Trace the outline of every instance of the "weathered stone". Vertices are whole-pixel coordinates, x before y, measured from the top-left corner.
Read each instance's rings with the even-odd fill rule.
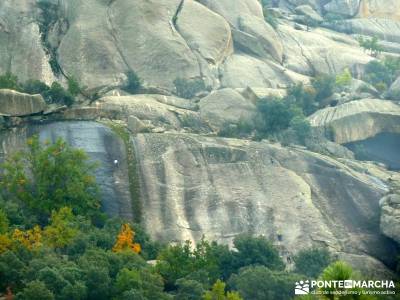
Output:
[[[235,54],[229,57],[221,68],[222,77],[221,82],[221,87],[240,88],[244,88],[248,87],[255,88],[275,88],[273,89],[285,88],[296,82],[307,82],[308,78],[306,77],[286,69],[280,65],[269,61],[264,61],[245,55],[239,54]]]
[[[240,122],[244,122],[249,124],[253,123],[255,115],[255,105],[250,101],[246,99],[239,93],[232,89],[222,89],[212,93],[206,97],[201,99],[199,105],[201,118],[206,121],[214,128],[220,128],[227,123],[232,124],[236,124]]]
[[[295,12],[304,16],[308,19],[306,20],[310,20],[314,22],[319,23],[323,21],[323,19],[311,6],[307,5],[300,5],[295,8]]]
[[[352,17],[356,15],[359,11],[360,4],[361,0],[333,0],[328,3],[324,5],[324,9],[329,13],[340,15],[346,17]]]
[[[362,18],[372,18],[370,17],[380,18],[391,19],[400,21],[400,2],[396,0],[362,0],[360,4],[359,12],[358,16]]]
[[[127,125],[128,129],[134,134],[136,134],[141,132],[145,132],[150,128],[144,124],[141,120],[134,116],[129,116],[128,118]]]
[[[208,62],[214,64],[218,64],[233,52],[233,46],[230,27],[224,18],[208,9],[204,6],[195,1],[186,0],[177,18],[177,29],[192,50],[192,51],[197,52]]]
[[[298,30],[294,29],[292,25],[288,24],[282,24],[279,28],[284,47],[284,65],[289,69],[295,72],[306,75],[311,76],[322,73],[329,74],[336,74],[340,73],[346,68],[350,68],[354,65],[364,65],[373,59],[360,48],[358,41],[344,34],[337,33],[324,29],[320,28],[309,31]]]
[[[326,245],[334,252],[370,256],[380,260],[390,260],[393,244],[381,236],[379,228],[379,200],[386,191],[375,177],[355,170],[332,158],[295,148],[289,149],[265,142],[253,142],[241,140],[214,138],[183,134],[140,134],[134,138],[134,146],[138,155],[144,226],[153,238],[167,241],[200,240],[204,234],[207,239],[230,243],[235,235],[245,232],[250,232],[257,235],[263,235],[280,244],[282,250],[292,255],[301,249],[317,245]],[[281,243],[277,238],[278,233],[282,235]],[[394,261],[384,261],[390,264]]]
[[[276,61],[280,63],[282,61],[283,49],[282,43],[279,37],[272,26],[263,20],[265,19],[256,18],[252,16],[246,16],[239,17],[239,22],[238,31],[243,34],[241,36],[237,33],[234,35],[235,43],[240,45],[240,49],[247,49],[250,53],[255,51],[260,56],[266,58],[271,58]]]
[[[333,130],[335,142],[342,144],[366,139],[372,137],[381,132],[387,132],[400,133],[400,106],[391,101],[376,99],[364,99],[345,103],[335,107],[329,107],[318,111],[308,118],[312,126],[330,128]]]
[[[31,95],[22,93],[12,90],[4,89],[0,89],[0,114],[8,116],[22,116],[34,114],[39,113],[44,111],[46,107],[45,101],[41,95]]]

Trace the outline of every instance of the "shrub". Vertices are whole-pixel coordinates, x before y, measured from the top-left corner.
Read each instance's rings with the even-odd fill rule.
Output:
[[[310,135],[311,131],[311,126],[309,122],[304,116],[299,115],[295,117],[290,121],[290,128],[292,128],[297,138],[299,143],[304,145],[306,141],[306,138]]]
[[[67,81],[68,81],[68,91],[72,96],[76,96],[81,93],[81,88],[78,81],[72,76],[70,77],[69,77]]]
[[[38,136],[28,140],[28,150],[18,152],[11,156],[1,166],[3,173],[0,179],[0,185],[2,196],[8,199],[12,199],[23,206],[35,213],[46,221],[53,209],[59,209],[67,205],[72,207],[75,213],[80,214],[96,214],[100,206],[98,199],[98,188],[94,177],[92,174],[95,168],[94,163],[89,163],[87,155],[81,150],[73,149],[60,139],[53,144],[43,145],[39,142]]]
[[[254,127],[253,125],[243,120],[239,120],[238,124],[233,124],[229,122],[223,124],[222,127],[218,133],[218,136],[224,137],[237,138],[242,138],[247,136],[253,131]]]
[[[306,275],[312,278],[317,278],[324,268],[326,268],[333,260],[328,250],[324,249],[312,248],[313,249],[302,250],[294,257],[295,267],[296,272]]]
[[[327,75],[323,74],[325,75],[320,75],[315,77],[311,82],[312,85],[315,90],[316,93],[315,98],[316,102],[320,102],[325,99],[329,97],[333,94],[335,86],[336,80],[335,76],[329,75]]]
[[[75,102],[75,99],[71,93],[66,90],[57,82],[53,82],[49,90],[44,93],[44,97],[48,103],[61,103],[70,106]]]
[[[181,78],[178,78],[173,81],[176,91],[176,95],[182,98],[191,99],[196,96],[196,94],[207,89],[206,88],[204,81],[201,79],[197,79],[189,80]]]
[[[352,80],[352,76],[349,69],[347,68],[345,68],[345,69],[342,73],[337,75],[336,78],[336,82],[335,80],[336,85],[342,87],[346,86],[350,84]]]
[[[370,51],[370,54],[374,56],[376,56],[381,52],[383,51],[383,47],[379,44],[378,38],[375,36],[369,39],[364,39],[364,37],[360,36],[358,39],[358,40],[360,47],[364,48],[364,50],[366,50]]]
[[[128,92],[132,94],[137,94],[140,90],[142,86],[142,82],[138,75],[133,71],[128,71],[126,75],[127,77],[127,83],[125,87],[123,89]]]
[[[368,63],[365,68],[365,73],[363,79],[374,86],[378,91],[383,92],[395,81],[400,74],[400,58],[394,58],[388,57],[381,61],[375,60]]]
[[[40,81],[41,80],[29,80],[23,84],[23,88],[24,92],[31,94],[39,94],[44,95],[49,91],[50,87],[46,84],[45,83]]]
[[[273,246],[271,242],[264,237],[260,236],[256,237],[246,234],[238,235],[234,240],[234,247],[238,250],[234,254],[235,259],[237,263],[236,268],[239,269],[242,267],[252,265],[261,265],[266,267],[272,270],[283,270],[285,266],[282,260],[279,255],[278,250]]]
[[[19,90],[20,88],[17,76],[16,76],[9,72],[8,72],[3,75],[0,75],[0,89],[6,89]]]
[[[274,97],[268,97],[261,100],[257,102],[257,110],[259,114],[259,117],[256,124],[256,127],[259,132],[265,136],[271,135],[279,132],[279,131],[287,129],[289,127],[290,121],[293,117],[293,112],[288,107],[285,102],[278,98]]]

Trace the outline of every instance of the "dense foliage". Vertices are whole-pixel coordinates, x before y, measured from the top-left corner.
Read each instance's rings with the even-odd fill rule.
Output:
[[[82,151],[70,148],[64,141],[59,140],[52,144],[40,144],[37,138],[28,141],[27,150],[17,153],[2,164],[0,215],[0,293],[22,300],[42,299],[57,300],[106,300],[111,299],[164,300],[258,300],[293,299],[294,283],[305,275],[317,277],[322,273],[325,278],[336,278],[339,273],[337,264],[326,267],[331,260],[327,250],[315,249],[301,251],[294,259],[296,269],[301,275],[286,270],[277,248],[264,237],[256,237],[246,234],[239,235],[234,239],[233,248],[203,239],[194,246],[190,242],[172,245],[163,245],[151,241],[139,225],[116,219],[106,219],[92,218],[98,211],[98,190],[92,174],[94,166]],[[153,263],[145,262],[153,259]]]
[[[17,77],[11,73],[7,73],[0,76],[0,89],[12,89],[17,91],[26,93],[31,94],[41,94],[47,103],[55,103],[64,104],[70,107],[76,101],[75,97],[80,93],[81,93],[82,89],[76,79],[72,77],[68,79],[68,89],[65,89],[62,85],[57,82],[53,82],[50,87],[45,83],[38,80],[29,80],[23,83],[19,82]]]

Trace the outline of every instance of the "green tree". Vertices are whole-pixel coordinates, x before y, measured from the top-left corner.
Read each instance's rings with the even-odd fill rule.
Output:
[[[50,224],[45,228],[43,233],[47,244],[55,248],[62,248],[66,246],[71,243],[72,239],[78,234],[78,230],[75,217],[72,212],[72,209],[68,207],[63,207],[56,211],[52,212],[50,220]]]
[[[24,278],[23,272],[25,268],[24,262],[20,260],[20,259],[15,253],[10,251],[5,252],[0,254],[0,291],[5,291],[6,287],[11,287],[12,289],[20,287]]]
[[[306,275],[311,278],[317,278],[321,273],[332,261],[332,257],[327,249],[312,248],[312,249],[300,250],[294,258],[296,272]]]
[[[6,89],[19,90],[20,88],[18,81],[18,77],[9,72],[8,72],[3,75],[0,75],[0,89]]]
[[[62,290],[59,296],[60,300],[83,300],[87,299],[87,288],[84,282],[80,281],[77,282],[73,284],[67,284]]]
[[[201,299],[202,296],[205,292],[203,285],[199,282],[195,280],[193,280],[181,278],[181,279],[177,280],[176,284],[178,288],[177,293],[174,299],[175,300],[196,300]]]
[[[225,293],[225,288],[226,284],[220,280],[217,280],[215,284],[213,286],[211,290],[212,291],[207,291],[203,296],[203,300],[241,300],[240,294],[237,292],[229,292]]]
[[[42,145],[39,141],[38,137],[34,137],[28,141],[28,150],[18,152],[7,159],[1,166],[4,175],[0,177],[0,185],[1,191],[4,197],[23,204],[46,220],[52,210],[68,206],[73,207],[75,214],[97,214],[100,206],[99,201],[98,187],[92,174],[95,168],[94,164],[88,162],[88,156],[81,150],[72,148],[65,142],[59,138],[54,144]]]
[[[9,226],[9,221],[7,216],[3,209],[0,208],[0,234],[4,234],[8,232]]]
[[[25,93],[34,94],[40,94],[43,96],[47,95],[46,94],[50,89],[50,88],[46,83],[42,82],[39,80],[27,80],[23,85],[23,89]]]
[[[285,266],[276,248],[272,244],[272,243],[262,236],[256,237],[247,234],[243,234],[238,236],[234,240],[234,246],[238,251],[234,253],[235,257],[237,270],[238,269],[245,266],[252,265],[262,265],[272,270],[283,270]]]
[[[364,48],[364,50],[369,51],[371,55],[376,56],[381,52],[383,51],[383,47],[379,44],[379,41],[377,37],[375,36],[369,39],[364,39],[364,37],[360,36],[358,40],[359,42],[360,47]]]
[[[124,267],[118,274],[116,278],[115,285],[116,290],[117,294],[121,295],[125,292],[132,290],[136,290],[141,291],[143,296],[147,299],[160,299],[160,300],[169,298],[163,291],[164,286],[162,276],[155,274],[144,268],[140,269],[134,269],[130,270]]]
[[[336,75],[336,82],[335,82],[337,86],[342,86],[340,87],[346,86],[350,84],[352,79],[352,76],[350,72],[349,68],[345,68],[345,70],[340,74]]]
[[[138,75],[133,71],[128,71],[126,75],[127,77],[127,82],[125,88],[124,86],[124,90],[132,94],[137,94],[140,90],[142,86],[142,82]]]
[[[59,103],[64,104],[68,106],[70,106],[75,102],[75,98],[74,97],[71,93],[67,91],[57,82],[53,82],[49,90],[44,93],[44,96],[47,101],[51,103]]]
[[[266,136],[276,133],[289,127],[290,121],[293,117],[293,112],[282,99],[272,97],[263,99],[257,102],[257,110],[259,114],[259,118],[256,123],[256,127],[259,132]]]
[[[321,275],[319,279],[323,281],[331,281],[336,280],[341,281],[353,279],[359,279],[360,275],[353,271],[352,267],[346,263],[342,261],[337,261],[332,263],[326,268],[324,270]],[[335,295],[331,292],[336,291],[355,291],[355,290],[359,291],[362,289],[356,288],[347,289],[341,288],[328,287],[320,289],[325,292],[329,292],[330,294],[325,295],[326,299],[332,300],[336,299]],[[345,300],[357,300],[355,299],[364,300],[375,300],[376,298],[375,296],[365,295],[357,296],[359,295],[348,295]]]
[[[294,117],[290,122],[290,126],[294,131],[299,143],[304,145],[311,132],[311,126],[308,120],[303,116],[298,116]]]
[[[68,91],[72,96],[76,96],[81,93],[81,88],[78,81],[74,78],[76,77],[70,76],[67,81],[68,85]]]
[[[315,78],[311,80],[311,83],[316,93],[315,98],[316,102],[320,103],[323,100],[329,97],[333,94],[335,86],[336,80],[335,76],[323,74],[324,75],[319,75],[315,77]]]
[[[18,293],[16,299],[19,300],[53,300],[55,299],[54,295],[46,286],[43,282],[36,280],[35,281],[29,282],[26,286],[21,293]]]
[[[85,280],[87,288],[88,294],[87,299],[92,300],[106,300],[110,299],[111,288],[112,280],[110,277],[108,268],[100,265],[92,265],[87,267],[85,271]]]
[[[241,269],[238,274],[233,274],[228,282],[230,287],[231,287],[239,292],[245,300],[288,300],[293,299],[295,282],[299,280],[299,275],[289,273],[281,271],[273,271],[263,266],[250,266]]]

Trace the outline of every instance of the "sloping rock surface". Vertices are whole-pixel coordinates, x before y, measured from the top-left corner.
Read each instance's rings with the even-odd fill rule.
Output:
[[[390,257],[389,252],[393,250],[391,242],[379,233],[379,200],[386,191],[386,186],[380,179],[355,170],[333,159],[301,150],[287,149],[264,142],[260,143],[227,139],[209,138],[192,135],[172,134],[140,134],[134,138],[134,144],[138,158],[145,228],[154,238],[168,241],[199,240],[204,234],[207,239],[220,241],[229,243],[235,235],[244,232],[265,235],[277,243],[277,234],[282,235],[282,252],[290,256],[301,247],[309,247],[313,245],[328,245],[333,251],[370,256],[384,260]]]
[[[308,118],[312,126],[319,127],[332,128],[334,135],[334,140],[338,143],[347,143],[366,139],[374,136],[379,133],[384,132],[400,133],[400,106],[391,101],[376,99],[363,99],[342,104],[336,107],[329,107],[318,111]]]

